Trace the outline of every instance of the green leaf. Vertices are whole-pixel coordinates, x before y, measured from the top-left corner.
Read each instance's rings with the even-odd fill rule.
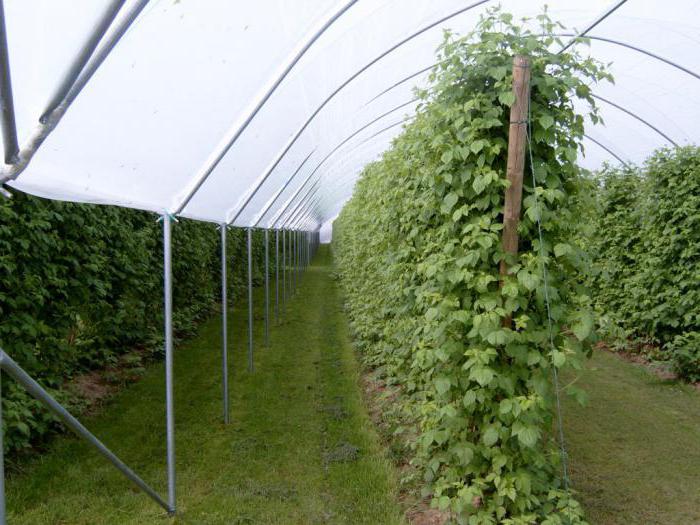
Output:
[[[499,412],[501,415],[505,415],[509,414],[512,410],[513,406],[513,403],[511,399],[505,399],[500,402],[499,408]]]
[[[470,144],[470,148],[471,150],[474,154],[478,154],[484,147],[485,143],[483,140],[475,140]]]
[[[491,345],[498,346],[504,345],[508,342],[508,338],[507,333],[503,330],[499,329],[495,330],[488,334],[487,340]]]
[[[556,257],[561,257],[565,255],[567,255],[573,252],[573,248],[568,244],[563,243],[559,243],[554,246],[554,253]]]
[[[506,92],[501,92],[498,97],[498,99],[500,103],[509,107],[515,102],[515,95],[512,91],[508,91]]]
[[[496,66],[498,67],[493,67],[489,69],[489,75],[495,79],[497,80],[501,80],[506,76],[507,72],[508,71],[506,66]]]
[[[470,379],[476,381],[479,385],[484,386],[488,385],[492,381],[494,377],[493,371],[489,368],[484,367],[480,367],[473,370],[470,374]]]
[[[540,124],[544,129],[548,129],[550,127],[554,124],[554,118],[550,115],[542,115],[539,119]]]
[[[465,408],[467,408],[473,405],[476,401],[476,392],[473,390],[468,390],[464,395],[463,400],[463,404]]]
[[[579,311],[576,317],[576,323],[572,324],[571,329],[575,336],[580,341],[585,340],[591,333],[594,327],[594,320],[590,312],[586,311]]]
[[[501,290],[501,294],[506,297],[514,298],[518,296],[518,288],[517,284],[511,281],[507,281],[503,286]]]
[[[558,368],[560,368],[564,365],[566,361],[566,357],[564,353],[560,351],[554,349],[551,353],[551,357],[553,365]]]
[[[444,198],[442,208],[444,213],[449,213],[454,206],[457,202],[459,198],[457,194],[453,192],[449,192]]]
[[[499,437],[499,433],[497,428],[493,424],[487,428],[482,437],[484,444],[489,447],[494,445],[498,441]]]
[[[450,379],[444,377],[440,377],[434,381],[437,392],[442,395],[443,394],[450,390],[451,384]]]
[[[474,190],[477,195],[483,192],[487,185],[487,183],[484,177],[479,175],[475,177],[472,186]]]
[[[432,320],[436,319],[439,313],[438,309],[434,307],[430,307],[426,312],[425,316],[428,321],[432,321]]]
[[[539,435],[538,431],[535,427],[527,426],[521,430],[518,434],[518,438],[521,444],[527,447],[534,447],[537,442]]]
[[[539,277],[531,273],[527,270],[523,269],[517,273],[517,278],[520,283],[526,288],[531,291],[535,290],[539,282]]]

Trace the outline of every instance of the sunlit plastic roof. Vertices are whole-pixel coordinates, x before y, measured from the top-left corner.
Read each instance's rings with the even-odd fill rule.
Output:
[[[20,159],[2,168],[8,186],[53,199],[114,204],[240,226],[315,228],[336,213],[349,196],[360,170],[387,148],[416,107],[413,87],[424,85],[445,28],[466,34],[493,1],[419,0],[270,0],[248,1],[212,0],[4,0],[4,13]],[[584,32],[591,38],[590,54],[610,65],[616,83],[594,87],[606,126],[588,124],[583,165],[592,169],[604,162],[640,162],[657,146],[697,142],[700,134],[699,0],[549,0],[501,0],[502,9],[518,16],[539,14],[547,2],[551,16],[568,26],[572,35]],[[41,123],[81,55],[89,57],[65,103]],[[90,44],[108,23],[109,28],[93,51]],[[31,159],[32,144],[44,140]]]

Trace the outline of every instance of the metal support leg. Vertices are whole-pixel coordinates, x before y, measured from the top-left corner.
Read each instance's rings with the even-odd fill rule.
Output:
[[[172,317],[172,258],[171,225],[172,218],[167,213],[163,217],[164,277],[164,306],[165,356],[166,390],[166,433],[167,455],[168,503],[168,511],[172,514],[176,513],[175,469],[174,410],[173,379],[173,340]]]
[[[221,281],[222,325],[222,384],[223,406],[223,419],[225,424],[229,424],[229,405],[228,382],[228,363],[227,340],[227,252],[226,250],[227,226],[226,222],[220,225],[221,231]]]
[[[168,504],[149,486],[86,428],[42,387],[33,379],[8,355],[0,347],[0,366],[7,374],[24,387],[28,393],[43,404],[63,422],[69,429],[95,447],[99,453],[112,463],[117,469],[167,511],[171,512],[172,507]]]
[[[0,374],[0,525],[6,525],[5,485],[4,482],[5,478],[4,471],[4,436],[2,412],[2,396],[1,373]],[[1,362],[4,356],[0,356],[0,362]]]
[[[286,300],[287,296],[286,277],[286,247],[287,243],[286,238],[286,234],[285,230],[282,230],[283,249],[282,254],[282,293],[283,309],[283,313],[286,313]]]
[[[277,229],[275,232],[275,318],[276,324],[279,324],[279,232]]]
[[[269,230],[265,229],[264,233],[265,251],[264,249],[265,257],[265,346],[269,347],[269,277]]]
[[[252,277],[252,230],[250,227],[247,231],[247,244],[248,274],[247,272],[248,280],[248,368],[249,372],[254,372],[253,353],[253,300]]]

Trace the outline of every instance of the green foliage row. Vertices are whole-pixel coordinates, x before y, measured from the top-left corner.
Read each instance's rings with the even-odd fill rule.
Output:
[[[617,334],[622,339],[641,339],[665,346],[678,374],[692,381],[700,380],[700,241],[700,148],[692,146],[671,149],[662,149],[653,154],[642,167],[605,168],[590,185],[593,196],[586,205],[593,228],[588,232],[590,249],[594,259],[592,282],[598,307],[611,334]]]
[[[153,214],[116,207],[49,201],[17,193],[12,199],[0,203],[0,346],[31,375],[63,401],[70,404],[72,400],[61,387],[77,374],[115,363],[117,356],[135,348],[143,348],[156,357],[162,352],[163,300],[163,265],[162,226]],[[174,323],[176,338],[191,335],[200,320],[211,313],[220,297],[220,234],[213,225],[186,220],[173,224],[173,265]],[[6,448],[13,451],[25,448],[56,426],[53,418],[16,383],[4,379],[2,395]],[[231,229],[228,234],[229,274],[229,296],[232,301],[241,296],[245,286],[245,231]],[[262,233],[256,231],[254,249],[256,281],[260,281],[263,255]]]
[[[576,276],[588,262],[576,238],[574,205],[581,180],[575,164],[584,130],[584,119],[575,113],[572,98],[579,97],[592,105],[591,117],[598,118],[588,84],[610,78],[598,64],[572,51],[558,55],[549,50],[559,48],[554,38],[540,36],[553,33],[555,26],[545,14],[538,17],[541,31],[534,35],[515,26],[509,16],[492,9],[473,33],[461,38],[448,33],[439,53],[440,61],[416,117],[382,158],[365,169],[352,197],[334,224],[334,252],[356,340],[367,363],[383,371],[386,382],[400,385],[404,408],[419,430],[413,462],[423,474],[436,506],[446,511],[460,524],[584,523],[581,508],[561,482],[560,459],[554,437],[554,371],[577,365],[592,336],[593,320],[589,297]],[[512,89],[512,56],[525,53],[531,60],[531,159],[526,166],[518,257],[504,256],[501,241],[510,106],[514,100]],[[509,274],[501,280],[498,264],[506,258]],[[551,304],[551,336],[548,327],[546,296]],[[513,317],[513,326],[503,326],[506,317]]]

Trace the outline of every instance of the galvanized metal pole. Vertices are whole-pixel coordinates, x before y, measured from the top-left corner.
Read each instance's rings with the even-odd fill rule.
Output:
[[[168,512],[172,514],[176,513],[175,472],[174,408],[173,388],[174,384],[173,371],[173,339],[172,316],[172,267],[171,216],[167,213],[162,216],[163,224],[164,281],[164,311],[165,353],[166,393],[166,430],[167,462],[168,504]]]
[[[276,324],[279,324],[279,231],[275,229],[275,318]]]
[[[4,436],[2,412],[2,396],[1,373],[0,375],[0,525],[6,525],[6,516],[5,493],[4,478],[5,480],[4,469]],[[4,356],[0,356],[0,363],[2,358]]]
[[[254,372],[253,351],[253,300],[252,277],[252,228],[247,228],[247,238],[248,280],[248,368],[249,372]]]
[[[228,381],[228,363],[227,340],[227,252],[226,247],[227,227],[226,223],[221,223],[221,280],[222,324],[222,384],[223,406],[223,419],[225,424],[229,424],[229,404]]]
[[[292,260],[293,282],[293,293],[296,293],[298,272],[298,234],[297,230],[292,232],[293,237],[294,249],[292,255]]]
[[[60,419],[69,429],[95,447],[100,454],[113,464],[117,469],[167,511],[171,513],[171,506],[165,503],[161,497],[109,449],[89,431],[42,387],[21,368],[13,359],[0,348],[0,368],[26,389],[30,395],[39,401]]]
[[[16,123],[9,58],[8,43],[5,20],[3,0],[0,0],[0,115],[4,149],[4,160],[5,164],[11,164],[16,162],[19,150]]]
[[[50,115],[63,101],[93,55],[95,50],[119,13],[125,3],[125,0],[112,0],[106,8],[89,35],[87,40],[73,60],[70,67],[66,73],[39,120],[44,123]]]
[[[286,243],[286,234],[285,230],[282,230],[283,251],[282,252],[282,289],[283,313],[286,313]]]
[[[265,251],[265,346],[269,346],[269,230],[266,229],[264,233]]]
[[[0,170],[0,182],[11,179],[15,179],[27,166],[36,152],[56,126],[93,76],[148,3],[149,0],[134,0],[126,12],[117,16],[117,24],[111,24],[109,34],[102,39],[99,48],[93,53],[78,77],[74,81],[69,91],[59,105],[49,115],[42,119],[42,124],[36,128],[26,142],[29,145],[19,152],[19,160],[10,166]]]

